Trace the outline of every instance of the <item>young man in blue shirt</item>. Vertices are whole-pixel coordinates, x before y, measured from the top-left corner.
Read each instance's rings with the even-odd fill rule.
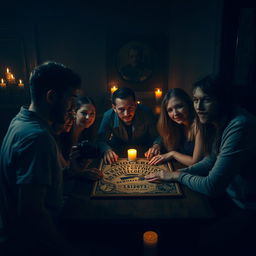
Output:
[[[111,164],[117,161],[119,156],[118,157],[117,151],[128,146],[133,146],[138,145],[148,148],[144,155],[149,159],[160,152],[160,139],[156,127],[156,118],[150,109],[136,102],[135,93],[130,88],[120,88],[114,92],[112,96],[112,108],[105,112],[98,132],[98,143],[105,162]]]

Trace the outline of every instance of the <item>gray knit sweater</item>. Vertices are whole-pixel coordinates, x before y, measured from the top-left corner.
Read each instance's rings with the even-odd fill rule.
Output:
[[[256,209],[256,168],[255,164],[256,156],[256,117],[244,110],[239,108],[234,111],[234,114],[226,126],[222,134],[220,147],[218,155],[213,154],[204,158],[203,160],[192,166],[187,168],[181,169],[182,173],[179,178],[179,182],[187,186],[192,190],[211,196],[216,196],[220,195],[225,191],[238,206],[245,209]]]

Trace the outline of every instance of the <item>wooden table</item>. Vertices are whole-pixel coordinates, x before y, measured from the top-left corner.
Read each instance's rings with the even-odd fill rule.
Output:
[[[113,220],[122,222],[139,221],[147,223],[158,222],[167,222],[179,219],[181,220],[188,219],[208,220],[214,218],[214,214],[209,202],[205,196],[191,190],[184,186],[182,186],[183,196],[178,198],[167,197],[161,198],[116,198],[92,199],[90,195],[92,187],[92,182],[75,180],[76,181],[72,181],[72,191],[67,202],[65,212],[65,216],[71,219],[81,220],[90,222],[93,221],[111,221]]]
[[[97,241],[95,245],[98,249],[110,245],[114,248],[120,249],[120,255],[142,255],[142,236],[144,231],[151,230],[155,230],[159,235],[159,255],[164,255],[171,244],[175,244],[175,248],[170,249],[174,253],[191,253],[191,248],[195,248],[195,244],[198,238],[200,228],[213,221],[215,216],[207,197],[201,194],[192,191],[185,186],[181,186],[184,195],[181,197],[165,197],[161,198],[157,197],[147,198],[128,198],[122,197],[98,199],[92,199],[90,195],[93,183],[85,180],[74,180],[69,182],[69,194],[63,214],[63,221],[68,228],[68,232],[76,242],[80,239],[81,245],[86,240],[93,244]],[[183,247],[183,240],[182,236],[186,238],[186,247]],[[175,168],[181,167],[178,163],[174,163]],[[102,251],[94,254],[99,255],[105,252]],[[127,243],[133,245],[127,248]],[[125,253],[122,249],[126,247]]]

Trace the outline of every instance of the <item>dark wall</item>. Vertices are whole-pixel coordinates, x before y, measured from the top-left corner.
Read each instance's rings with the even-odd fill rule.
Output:
[[[48,60],[54,60],[68,65],[81,75],[83,83],[83,93],[94,98],[100,114],[110,106],[109,83],[111,79],[109,72],[109,44],[117,42],[122,37],[128,35],[136,35],[154,38],[154,42],[164,41],[165,49],[159,49],[162,53],[164,66],[161,67],[163,84],[159,84],[166,89],[180,86],[189,92],[193,82],[202,76],[218,70],[219,61],[222,9],[222,0],[212,1],[195,0],[187,3],[178,0],[166,2],[162,1],[94,1],[90,4],[73,1],[67,3],[46,0],[48,1],[35,1],[29,4],[23,1],[18,2],[13,9],[13,19],[8,15],[0,17],[0,32],[0,41],[4,40],[4,35],[8,33],[22,44],[22,56],[13,58],[23,58],[24,67],[14,66],[12,72],[22,74],[27,83],[29,73],[35,65]],[[6,60],[2,60],[0,70],[1,77],[6,65]],[[0,52],[4,51],[9,45],[0,48]],[[11,117],[10,117],[4,121],[4,128]],[[8,50],[14,54],[13,49]],[[149,97],[154,96],[149,93]]]

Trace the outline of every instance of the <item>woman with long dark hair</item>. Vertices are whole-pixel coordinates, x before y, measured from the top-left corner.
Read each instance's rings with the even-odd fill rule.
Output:
[[[95,140],[96,129],[95,125],[96,113],[96,106],[93,100],[89,97],[81,97],[77,99],[76,104],[75,113],[76,111],[74,122],[69,132],[64,132],[60,134],[59,139],[61,146],[62,153],[65,159],[68,161],[72,146],[76,145],[80,142],[86,140],[92,142]]]
[[[91,163],[90,156],[87,152],[92,151],[93,148],[93,153],[97,154],[97,146],[93,144],[95,137],[96,130],[95,132],[96,107],[92,99],[88,97],[82,97],[77,99],[76,103],[76,107],[72,113],[69,113],[63,126],[63,131],[59,134],[57,138],[61,153],[60,156],[60,161],[63,168],[67,169],[66,174],[67,177],[79,176],[83,176],[86,178],[95,180],[101,177],[101,174],[99,170],[95,168],[88,168],[89,164]],[[74,116],[73,121],[70,115]],[[78,172],[75,170],[81,170]],[[86,144],[84,143],[86,140]]]

